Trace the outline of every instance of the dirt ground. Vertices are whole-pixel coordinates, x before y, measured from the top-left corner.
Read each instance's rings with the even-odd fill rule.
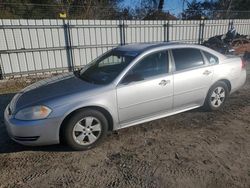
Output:
[[[249,76],[244,88],[233,94],[223,110],[218,112],[203,112],[199,109],[121,130],[116,134],[109,135],[102,144],[91,150],[83,152],[72,152],[67,147],[60,145],[40,147],[25,147],[17,144],[10,140],[3,124],[3,111],[15,92],[27,84],[20,84],[14,87],[8,84],[2,88],[10,87],[1,91],[0,98],[0,187],[85,187],[111,187],[115,188],[122,187],[156,187],[189,187],[193,188],[208,187],[214,188],[233,187],[250,187],[250,81]]]

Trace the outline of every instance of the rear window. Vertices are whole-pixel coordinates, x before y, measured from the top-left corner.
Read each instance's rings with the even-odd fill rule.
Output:
[[[175,63],[176,71],[185,70],[185,69],[194,68],[200,66],[202,66],[204,63],[202,55],[200,51],[201,50],[189,48],[182,48],[180,49],[174,49],[172,50]]]

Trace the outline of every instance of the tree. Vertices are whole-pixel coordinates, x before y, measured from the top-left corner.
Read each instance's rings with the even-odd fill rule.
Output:
[[[213,4],[215,4],[214,9],[216,19],[217,18],[221,18],[219,19],[226,18],[249,18],[250,2],[249,0],[218,0]]]
[[[122,0],[5,0],[4,4],[1,0],[0,1],[0,7],[2,11],[0,13],[1,18],[23,18],[28,19],[32,18],[36,19],[47,18],[53,19],[54,18],[58,18],[60,12],[67,12],[67,18],[95,19],[116,19],[120,16],[119,13],[118,3]]]
[[[182,18],[187,19],[202,19],[200,18],[206,14],[202,11],[204,10],[203,5],[201,2],[197,2],[197,0],[193,0],[191,3],[187,2],[187,8],[182,14]]]
[[[145,0],[141,2],[139,6],[137,6],[134,12],[130,11],[133,13],[133,18],[145,20],[161,20],[172,19],[176,19],[176,17],[172,15],[167,11],[164,11],[163,9],[165,1],[163,0]]]
[[[249,11],[250,9],[250,1],[248,0],[236,0],[238,1],[234,0],[232,6],[232,10],[247,11]]]
[[[158,10],[163,10],[164,2],[164,0],[160,0],[158,6]]]
[[[53,5],[55,4],[55,0],[20,0],[22,1],[16,0],[5,0],[5,2],[0,5],[1,7],[2,12],[1,14],[1,18],[16,18],[33,19],[40,18],[38,19],[45,18],[54,18],[56,17],[57,7]]]
[[[63,4],[64,4],[67,10],[66,10],[68,14],[71,18],[92,19],[116,19],[119,15],[119,11],[118,5],[121,0],[72,0],[63,0]]]
[[[245,18],[245,19],[250,17],[250,11],[249,13],[250,7],[250,1],[248,0],[234,0],[231,7],[232,11],[242,11],[235,14],[237,14],[236,17],[237,18]]]

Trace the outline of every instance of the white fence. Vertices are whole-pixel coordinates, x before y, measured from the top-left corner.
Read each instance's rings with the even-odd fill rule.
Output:
[[[129,43],[144,42],[179,41],[191,43],[200,43],[212,36],[226,33],[229,27],[234,25],[238,33],[248,35],[250,35],[250,19],[238,20],[204,20],[200,21],[192,20],[188,21],[178,20],[172,20],[168,21],[164,20],[152,21],[124,20],[6,20],[4,19],[0,21],[0,67],[2,76],[23,75],[46,72],[52,72],[68,70],[72,70],[72,68],[85,65],[104,52],[117,46]]]

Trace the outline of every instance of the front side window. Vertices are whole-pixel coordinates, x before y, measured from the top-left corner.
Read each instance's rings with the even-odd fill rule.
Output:
[[[85,81],[96,84],[100,84],[105,85],[110,83],[127,67],[136,56],[138,54],[124,51],[112,50],[105,55],[99,58],[92,63],[91,66],[86,69],[87,70],[84,69],[80,72],[79,77]]]
[[[203,65],[204,63],[202,55],[200,51],[201,50],[189,48],[182,48],[180,49],[173,49],[172,51],[174,59],[176,71],[184,70],[186,69],[198,67]]]
[[[155,53],[149,55],[145,57],[134,66],[128,73],[124,80],[124,82],[126,82],[128,78],[140,78],[140,80],[142,80],[155,76],[167,73],[169,72],[168,52],[166,51],[163,51]]]

